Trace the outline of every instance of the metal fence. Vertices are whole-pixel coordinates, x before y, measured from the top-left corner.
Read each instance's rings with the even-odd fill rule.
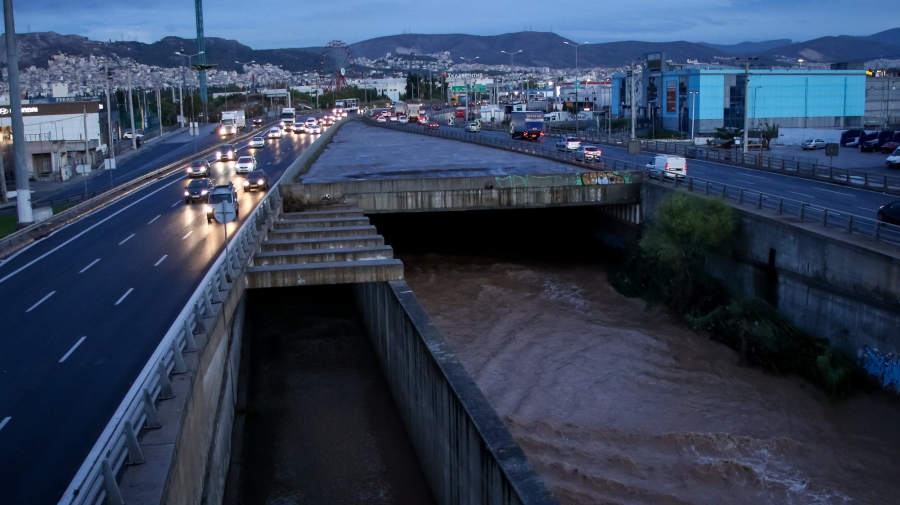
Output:
[[[138,438],[141,429],[152,429],[160,426],[155,406],[156,401],[174,398],[169,376],[187,371],[182,353],[197,351],[196,336],[212,330],[230,290],[251,260],[253,252],[257,250],[282,211],[281,184],[291,182],[301,167],[315,157],[334,135],[338,128],[332,127],[298,157],[272,187],[244,222],[215,261],[146,364],[60,500],[59,505],[122,505],[123,501],[116,478],[124,464],[140,463],[144,461]]]

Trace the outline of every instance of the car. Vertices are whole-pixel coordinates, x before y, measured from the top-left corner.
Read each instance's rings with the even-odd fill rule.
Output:
[[[465,127],[465,131],[468,132],[472,133],[476,133],[480,132],[480,125],[476,122],[469,122]]]
[[[575,151],[574,156],[575,160],[584,162],[591,161],[600,161],[602,152],[598,147],[591,145],[582,145]]]
[[[800,143],[801,148],[804,150],[816,150],[820,148],[824,148],[826,146],[827,142],[821,139],[807,139]]]
[[[217,161],[222,161],[224,160],[229,161],[237,159],[237,149],[235,145],[231,144],[222,144],[216,151],[215,156]]]
[[[133,136],[132,132],[130,130],[123,132],[122,137],[123,139],[127,139],[130,140]],[[134,135],[136,139],[143,139],[144,135],[142,131],[137,131]]]
[[[258,127],[262,126],[263,122],[263,118],[257,117],[252,120],[252,124],[254,127]]]
[[[438,105],[436,105],[431,108],[435,111],[441,111],[442,109],[442,107]]]
[[[196,160],[193,160],[190,165],[187,169],[187,173],[189,177],[196,177],[200,176],[205,177],[209,177],[210,173],[210,166],[209,162],[205,159],[200,159]]]
[[[859,146],[860,152],[871,152],[873,153],[879,151],[878,140],[874,139],[864,142],[860,143]]]
[[[322,132],[322,127],[317,124],[312,126],[308,126],[307,129],[308,133],[313,134],[321,134]]]
[[[423,125],[423,126],[427,124],[428,120],[427,116],[419,116],[417,119],[417,124]]]
[[[253,148],[261,148],[265,147],[265,139],[262,137],[256,136],[258,137],[252,137],[250,141],[248,143],[248,147]]]
[[[434,121],[430,121],[426,126],[427,129],[439,130],[439,123],[438,123]]]
[[[269,139],[271,139],[278,138],[278,139],[282,138],[283,134],[282,130],[278,127],[271,127],[268,131],[267,135]]]
[[[900,148],[897,148],[891,155],[886,158],[886,162],[887,168],[891,169],[900,168]]]
[[[403,114],[396,116],[396,121],[399,122],[405,123],[408,122],[408,118],[407,115],[401,115]]]
[[[323,125],[327,126],[331,126],[335,123],[335,119],[331,116],[326,116],[322,118],[322,121]]]
[[[305,123],[301,123],[297,125],[296,125],[294,129],[294,133],[297,134],[304,133],[308,133],[308,129]]]
[[[888,154],[893,153],[896,149],[900,148],[900,142],[889,141],[891,142],[886,142],[879,148],[883,154]]]
[[[380,115],[376,117],[376,122],[382,123],[386,123],[388,121],[385,116],[381,115]]]
[[[207,222],[210,223],[214,220],[214,205],[223,202],[229,202],[233,203],[235,209],[235,213],[239,215],[239,202],[234,184],[230,182],[228,184],[215,186],[209,194],[206,210],[207,218]]]
[[[392,115],[388,115],[388,120],[391,122],[397,122],[398,120],[398,116]]]
[[[235,169],[236,173],[248,173],[256,170],[257,166],[257,162],[253,156],[241,156],[237,161],[236,167]]]
[[[307,129],[313,126],[315,126],[319,124],[316,118],[312,117],[307,117],[304,123],[307,128]]]
[[[255,170],[247,174],[242,184],[244,191],[261,190],[266,190],[269,188],[269,184],[267,174],[262,170]]]
[[[877,215],[879,221],[896,225],[900,224],[900,201],[895,201],[879,208]]]
[[[574,151],[578,149],[581,145],[581,141],[574,137],[566,137],[556,143],[556,147],[558,151]]]
[[[688,165],[686,159],[680,156],[666,155],[656,155],[645,167],[652,169],[650,176],[657,176],[659,171],[667,177],[673,178],[686,177]]]
[[[196,201],[202,201],[207,202],[209,194],[214,187],[214,185],[209,178],[192,179],[185,189],[184,195],[186,204],[190,204]]]

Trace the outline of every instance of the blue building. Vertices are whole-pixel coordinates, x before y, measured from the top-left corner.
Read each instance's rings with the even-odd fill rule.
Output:
[[[667,70],[646,67],[636,75],[636,113],[638,126],[662,128],[671,131],[690,132],[692,120],[696,132],[710,132],[719,127],[743,128],[745,114],[749,116],[751,129],[776,124],[784,128],[836,128],[861,127],[865,113],[866,76],[864,70],[749,69],[749,97],[745,97],[747,75],[743,68],[685,68],[671,69],[672,65],[664,65]],[[630,117],[630,79],[623,74],[612,76],[612,114],[617,117]]]

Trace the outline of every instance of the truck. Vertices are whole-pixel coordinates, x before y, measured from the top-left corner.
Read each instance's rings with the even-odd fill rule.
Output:
[[[395,102],[392,106],[393,112],[395,116],[403,115],[407,115],[407,104],[402,102]]]
[[[544,136],[543,127],[544,113],[540,111],[514,111],[510,113],[510,134],[512,139],[520,138],[537,140]]]
[[[222,112],[220,124],[221,124],[220,130],[221,136],[235,135],[245,128],[246,124],[245,112],[242,109],[237,111],[226,111]]]
[[[565,111],[553,111],[544,115],[544,122],[550,122],[573,121],[575,120],[575,115],[569,112]]]
[[[286,107],[282,109],[280,116],[280,124],[282,128],[286,131],[293,131],[296,121],[296,108],[290,108]]]
[[[421,104],[408,104],[407,108],[408,112],[408,118],[409,122],[416,122],[420,113],[421,108]]]

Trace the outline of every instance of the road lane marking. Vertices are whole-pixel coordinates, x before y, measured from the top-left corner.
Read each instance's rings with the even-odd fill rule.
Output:
[[[193,233],[193,229],[192,231],[190,231],[181,239],[183,240],[185,239]]]
[[[43,259],[57,251],[85,234],[133,206],[168,187],[174,184],[183,182],[179,178],[153,191],[110,215],[98,222],[90,226],[81,232],[52,249],[0,279],[0,283],[2,283]]]
[[[84,272],[100,261],[100,258],[99,258],[95,260],[78,272],[80,274]]]
[[[0,430],[2,430],[5,426],[11,419],[11,417],[7,417],[0,421]]]
[[[127,292],[113,305],[118,305],[132,292],[134,288],[129,288]]]
[[[53,295],[54,295],[56,291],[52,291],[36,303],[26,310],[26,313],[30,312],[41,304]]]
[[[828,192],[841,195],[844,196],[849,196],[855,198],[857,197],[854,195],[850,195],[844,192],[840,192],[821,188],[815,187],[811,188],[816,190]]]
[[[802,196],[809,198],[815,198],[814,196],[810,195],[803,194],[801,193],[793,192],[791,191],[790,193]]]
[[[63,363],[83,342],[86,338],[86,336],[82,336],[74,345],[59,361],[59,363]]]
[[[745,174],[740,174],[741,177],[749,177],[761,179],[768,179],[768,177],[759,176],[755,175]]]
[[[167,257],[167,255],[163,255],[154,265],[155,266],[157,266],[163,262]]]
[[[738,182],[744,184],[746,184],[755,185],[755,183],[748,181],[739,180],[735,179],[737,183]]]
[[[151,224],[161,217],[161,215],[158,215],[150,221],[149,220],[148,225]]]
[[[878,212],[874,210],[874,209],[862,207],[857,206],[858,209],[861,209],[870,212]]]
[[[135,236],[135,234],[132,234],[120,242],[119,243],[118,245],[122,245]]]
[[[174,207],[182,203],[181,202],[180,200],[176,202],[170,207]]]

